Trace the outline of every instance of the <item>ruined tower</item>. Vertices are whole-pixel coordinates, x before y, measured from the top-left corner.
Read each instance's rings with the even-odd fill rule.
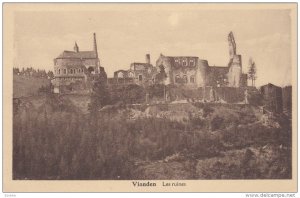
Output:
[[[232,32],[230,32],[228,36],[229,50],[229,54],[230,58],[233,58],[234,55],[236,55],[236,45],[234,37]]]
[[[229,67],[228,78],[228,86],[231,87],[239,87],[240,85],[240,80],[242,73],[242,62],[241,55],[237,55],[236,52],[236,45],[234,37],[232,32],[230,32],[228,36],[229,51],[229,55],[230,59],[228,66]]]
[[[74,51],[78,53],[79,52],[79,48],[76,42],[75,41],[74,50]]]

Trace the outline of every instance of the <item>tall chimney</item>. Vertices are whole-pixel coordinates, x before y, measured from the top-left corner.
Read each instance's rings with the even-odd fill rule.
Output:
[[[150,54],[146,54],[146,58],[145,56],[146,62],[148,64],[150,64]]]
[[[97,59],[98,57],[97,46],[96,37],[96,33],[93,33],[94,41],[93,46],[94,44],[93,48],[94,47],[93,49],[96,54]]]

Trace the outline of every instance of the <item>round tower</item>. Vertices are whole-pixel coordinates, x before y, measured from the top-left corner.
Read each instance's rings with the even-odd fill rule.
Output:
[[[150,54],[146,54],[145,59],[146,63],[149,64],[150,64]]]
[[[205,87],[206,83],[206,77],[208,66],[209,68],[208,61],[206,60],[198,59],[198,63],[196,73],[196,81],[197,87]]]

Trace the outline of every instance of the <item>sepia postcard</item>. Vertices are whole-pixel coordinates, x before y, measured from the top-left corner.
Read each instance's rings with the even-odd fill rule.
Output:
[[[297,12],[297,3],[3,3],[3,192],[297,192]]]

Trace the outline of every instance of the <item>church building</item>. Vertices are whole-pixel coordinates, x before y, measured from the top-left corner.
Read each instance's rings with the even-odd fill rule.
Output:
[[[67,87],[72,90],[68,91],[74,91],[73,89],[79,88],[88,89],[92,81],[96,79],[100,75],[106,76],[106,74],[103,67],[101,67],[97,49],[96,35],[94,32],[93,37],[93,50],[89,51],[80,51],[78,44],[75,41],[74,50],[70,51],[64,50],[59,56],[54,59],[54,78],[52,81],[54,88],[54,93],[61,93],[62,89]],[[76,84],[76,86],[72,86],[72,84]]]

